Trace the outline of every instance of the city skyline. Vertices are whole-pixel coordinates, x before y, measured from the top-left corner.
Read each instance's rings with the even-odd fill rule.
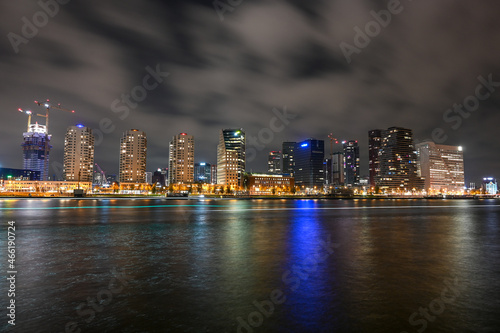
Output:
[[[335,156],[342,153],[343,161],[338,161],[343,164],[342,181],[339,182],[329,178],[334,174],[339,172],[338,167],[329,164],[333,163],[337,164],[336,160],[332,161],[329,154],[324,152],[324,163],[323,176],[325,179],[325,185],[343,184],[345,179],[345,186],[361,185],[360,180],[364,178],[373,188],[376,176],[380,171],[378,151],[382,149],[383,138],[382,134],[388,131],[378,129],[368,131],[369,151],[369,158],[367,162],[369,174],[360,174],[359,170],[364,163],[360,163],[358,140],[349,140],[335,143],[343,145],[341,149],[334,148],[333,143],[336,139],[331,140],[331,152]],[[204,160],[199,162],[195,157],[194,144],[194,136],[182,133],[172,137],[172,139],[169,144],[168,165],[169,175],[168,180],[174,179],[174,183],[189,184],[194,182],[194,171],[195,165],[208,163]],[[301,144],[296,142],[282,142],[284,152],[278,151],[270,151],[268,156],[267,165],[261,166],[260,170],[255,171],[244,168],[240,174],[244,172],[253,173],[255,172],[262,173],[267,169],[267,173],[289,174],[293,174],[293,165],[295,164],[293,150],[297,151]],[[84,164],[94,165],[94,136],[91,129],[81,124],[76,125],[68,127],[65,140],[63,172],[58,179],[63,180],[78,180],[76,176],[65,171],[68,158],[76,158],[69,156],[66,151],[69,147],[66,147],[68,140],[71,136],[69,133],[75,131],[87,133],[87,140],[91,140],[91,159]],[[462,187],[468,185],[467,179],[463,180],[464,176],[464,166],[463,162],[464,156],[462,146],[440,145],[430,140],[415,143],[411,129],[406,129],[399,127],[390,127],[389,130],[395,129],[405,130],[410,131],[404,135],[406,140],[408,134],[411,141],[411,150],[415,155],[415,163],[417,162],[418,148],[424,144],[431,144],[440,147],[453,147],[460,150],[462,182],[461,180]],[[121,155],[123,155],[124,141],[126,136],[140,130],[132,129],[123,133],[120,145]],[[28,126],[28,131],[34,131],[39,128],[45,133],[45,126],[37,123]],[[228,131],[238,133],[243,133],[242,138],[245,142],[245,133],[243,128],[238,129],[222,129],[221,133]],[[273,168],[284,169],[286,164],[290,164],[292,172],[281,172],[281,170],[274,171]],[[147,172],[147,154],[144,154],[144,164],[141,172]],[[422,170],[422,175],[426,175],[426,188],[428,188],[429,180],[429,172]],[[37,170],[42,171],[45,166],[45,162],[43,168],[23,168],[27,170]],[[292,148],[290,156],[292,163],[287,162],[289,151]],[[230,140],[233,140],[233,133],[229,134]],[[84,166],[88,171],[93,171],[88,166]],[[98,173],[102,172],[100,168],[93,173]],[[145,132],[140,131],[141,135],[146,136]],[[23,164],[28,163],[25,156]],[[120,170],[122,163],[122,157],[120,157]],[[372,170],[372,165],[376,165],[376,169]],[[179,171],[173,171],[177,169],[178,164],[180,168]],[[244,156],[244,166],[247,162]],[[184,180],[176,181],[180,177]],[[419,160],[420,168],[423,165]],[[75,146],[70,148],[75,151]],[[153,166],[153,170],[159,169]],[[273,159],[277,160],[270,164]],[[145,151],[147,148],[147,141],[145,147]],[[333,173],[328,176],[329,171]],[[473,180],[469,183],[476,183]],[[174,173],[178,174],[174,178]],[[27,133],[24,133],[25,139]],[[208,165],[214,164],[209,162]],[[48,137],[52,136],[48,133]],[[310,138],[305,141],[312,140]],[[320,140],[324,144],[324,140]],[[213,167],[217,167],[216,163]],[[121,175],[121,171],[117,172]],[[153,171],[149,171],[152,175]],[[113,173],[108,172],[108,175]],[[490,175],[482,177],[489,177]]]
[[[4,39],[0,46],[5,86],[1,91],[5,125],[0,134],[0,140],[17,145],[26,119],[14,110],[20,108],[40,111],[31,100],[47,98],[75,110],[75,114],[55,113],[51,119],[52,149],[50,175],[54,173],[54,163],[63,159],[63,139],[67,126],[82,123],[96,131],[96,162],[110,173],[117,173],[116,159],[120,156],[115,146],[124,130],[138,127],[147,132],[150,140],[149,171],[169,165],[165,146],[173,135],[185,131],[207,139],[199,142],[199,161],[216,161],[217,132],[222,128],[244,127],[249,138],[256,138],[256,155],[246,168],[257,170],[266,161],[268,151],[280,150],[282,142],[303,140],[309,137],[324,139],[330,131],[341,140],[357,139],[360,145],[361,175],[367,175],[368,145],[365,134],[369,129],[396,126],[412,128],[417,142],[436,137],[443,139],[439,144],[464,146],[467,181],[478,181],[489,175],[499,178],[500,160],[498,142],[490,139],[500,119],[496,111],[500,105],[498,64],[496,60],[500,51],[493,47],[500,39],[496,32],[495,2],[488,5],[466,3],[456,6],[446,3],[408,3],[396,18],[347,62],[340,43],[354,45],[355,27],[362,27],[373,19],[371,12],[385,9],[386,5],[369,1],[320,3],[276,2],[271,4],[262,1],[246,2],[220,18],[210,2],[190,1],[176,3],[140,2],[142,17],[136,10],[135,1],[111,2],[101,5],[72,2],[60,6],[58,13],[16,50],[7,36],[11,33],[22,36],[24,17],[28,20],[43,9],[36,2],[20,1],[5,4],[6,15],[0,26]],[[5,145],[0,151],[2,167],[21,168],[18,150]],[[258,137],[272,126],[277,129],[265,144]]]

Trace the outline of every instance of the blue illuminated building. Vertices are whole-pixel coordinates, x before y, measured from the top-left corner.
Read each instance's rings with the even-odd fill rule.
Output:
[[[324,184],[324,172],[323,168],[324,152],[324,140],[308,139],[297,143],[294,150],[295,168],[295,184],[305,190],[309,189],[311,190],[316,187],[317,190],[321,190]]]

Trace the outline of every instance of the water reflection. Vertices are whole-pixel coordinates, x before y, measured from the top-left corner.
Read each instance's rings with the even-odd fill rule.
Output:
[[[248,316],[258,310],[254,303],[269,300],[272,291],[278,289],[284,292],[286,302],[275,306],[272,315],[265,317],[255,332],[320,332],[324,331],[411,332],[418,328],[408,323],[408,316],[441,295],[444,280],[458,277],[462,295],[428,326],[428,331],[477,331],[484,327],[499,327],[500,269],[499,207],[495,201],[477,201],[283,200],[212,200],[196,201],[139,199],[135,200],[111,199],[57,200],[24,199],[0,201],[0,212],[6,220],[17,220],[20,274],[18,281],[19,331],[61,332],[68,321],[75,320],[83,331],[110,332],[213,332],[236,331],[239,317],[248,320]],[[127,270],[132,282],[90,323],[86,323],[76,312],[77,306],[106,286],[115,268]],[[326,257],[320,244],[329,238],[340,246]],[[5,238],[1,238],[0,251],[6,251]]]

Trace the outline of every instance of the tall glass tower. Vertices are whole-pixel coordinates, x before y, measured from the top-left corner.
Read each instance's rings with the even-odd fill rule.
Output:
[[[243,186],[243,177],[245,170],[246,157],[245,152],[245,145],[246,139],[244,130],[240,128],[241,129],[224,129],[220,131],[219,142],[217,149],[217,184],[235,187]]]
[[[296,142],[283,142],[282,145],[282,162],[283,164],[282,169],[282,173],[284,174],[288,174],[292,176],[294,175],[295,160],[294,159],[294,152],[296,144]]]
[[[24,140],[22,144],[23,156],[23,169],[31,170],[40,172],[40,179],[44,181],[48,179],[49,169],[49,158],[51,147],[50,142],[51,136],[47,132],[46,126],[37,123],[29,125],[28,132],[24,132],[23,135]]]
[[[313,189],[315,186],[317,190],[322,190],[324,183],[324,172],[323,168],[324,154],[324,140],[308,139],[307,140],[297,143],[294,151],[295,159],[295,168],[294,173],[296,186]]]
[[[353,186],[359,184],[360,159],[358,142],[353,140],[349,141],[343,141],[344,157],[344,166],[345,184],[348,186]]]

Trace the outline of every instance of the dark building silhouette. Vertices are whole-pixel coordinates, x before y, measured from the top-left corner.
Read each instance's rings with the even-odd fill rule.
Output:
[[[399,127],[392,127],[382,132],[382,142],[379,157],[380,169],[380,173],[376,180],[376,184],[383,189],[391,191],[401,191],[424,190],[424,181],[419,175],[416,151],[413,142],[412,130]]]
[[[211,172],[212,166],[208,163],[202,162],[200,163],[195,163],[194,166],[194,182],[207,183],[209,184],[212,183],[212,176]]]
[[[294,173],[295,162],[294,157],[294,152],[296,144],[296,142],[283,142],[282,145],[282,173],[285,174],[293,175]]]
[[[307,140],[297,143],[295,147],[294,154],[295,166],[294,173],[296,185],[306,188],[312,188],[316,187],[318,190],[322,188],[325,182],[323,169],[324,153],[324,140],[307,139]]]
[[[375,181],[380,172],[379,159],[379,154],[381,146],[382,134],[382,130],[378,129],[374,130],[370,130],[368,136],[369,134],[369,183],[371,187],[377,186],[376,185]]]
[[[349,186],[353,186],[359,184],[360,174],[359,176],[360,168],[359,146],[357,141],[352,140],[343,142],[344,156],[344,171],[345,185]]]
[[[281,168],[282,155],[280,151],[272,151],[269,153],[268,160],[268,172],[274,174],[282,174],[282,166]]]
[[[39,171],[27,170],[23,169],[1,168],[0,169],[0,179],[3,180],[16,180],[33,181],[37,181],[41,180],[41,172]]]

